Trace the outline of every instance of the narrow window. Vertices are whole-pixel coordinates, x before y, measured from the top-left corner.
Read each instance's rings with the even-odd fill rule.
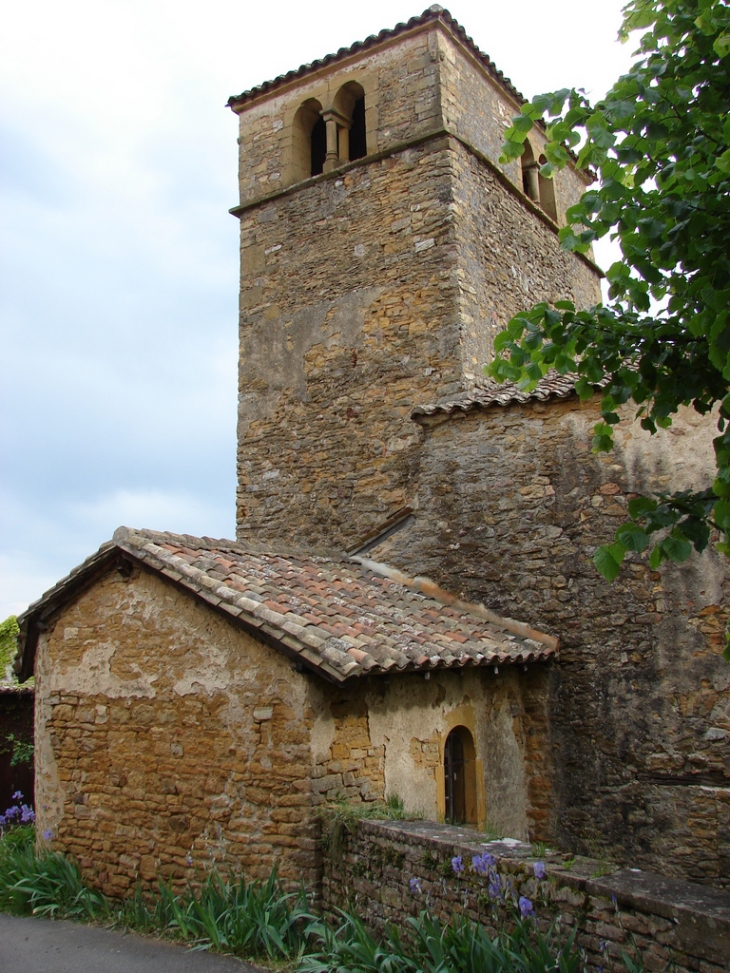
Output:
[[[310,175],[314,176],[323,172],[324,162],[327,150],[326,141],[326,125],[324,120],[320,115],[315,124],[312,130],[311,137],[311,156]]]
[[[358,82],[352,81],[342,86],[335,97],[333,104],[333,118],[337,128],[338,157],[340,162],[352,161],[366,156],[367,152],[365,97],[363,88]]]
[[[535,161],[533,152],[529,142],[526,142],[524,151],[521,158],[523,189],[525,193],[533,202],[540,204],[539,183],[539,173],[537,164]]]
[[[535,160],[532,148],[527,141],[521,159],[523,191],[532,201],[539,205],[544,213],[557,223],[557,212],[555,198],[555,190],[554,181],[545,177],[540,174],[540,168],[547,161],[544,155],[539,156],[539,161]]]
[[[355,102],[352,115],[352,122],[349,141],[350,157],[351,161],[364,157],[367,153],[365,115],[365,101],[364,97],[359,97]]]
[[[450,731],[445,744],[444,755],[445,817],[448,822],[454,824],[477,823],[476,798],[476,772],[475,749],[472,736],[467,727],[459,726]]]

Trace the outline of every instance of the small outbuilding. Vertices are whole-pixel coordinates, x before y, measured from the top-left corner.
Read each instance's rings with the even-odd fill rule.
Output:
[[[138,881],[151,882],[160,874],[182,879],[210,860],[234,864],[253,876],[267,874],[275,863],[284,879],[316,882],[318,875],[317,806],[338,796],[365,801],[399,796],[408,811],[482,826],[487,822],[511,835],[536,838],[548,833],[551,813],[551,782],[546,683],[557,640],[474,604],[463,603],[434,584],[362,558],[257,548],[248,544],[120,528],[112,540],[46,594],[20,617],[20,676],[36,675],[36,800],[39,831],[52,831],[54,846],[78,858],[85,876],[110,894],[122,895]]]

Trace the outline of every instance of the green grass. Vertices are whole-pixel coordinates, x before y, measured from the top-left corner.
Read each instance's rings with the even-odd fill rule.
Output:
[[[405,812],[403,801],[396,795],[392,795],[385,801],[377,801],[353,803],[345,798],[329,801],[321,807],[320,814],[326,818],[337,818],[348,826],[360,820],[401,820],[416,819],[420,816]]]

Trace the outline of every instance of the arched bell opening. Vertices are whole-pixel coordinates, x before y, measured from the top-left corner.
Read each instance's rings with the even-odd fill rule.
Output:
[[[337,148],[339,162],[353,161],[367,155],[366,132],[365,96],[363,86],[355,81],[349,81],[338,90],[333,103],[333,114],[337,128]]]
[[[322,105],[315,99],[308,99],[299,108],[294,117],[292,128],[292,183],[322,173],[326,149],[326,137],[325,122],[321,115]]]
[[[327,151],[326,136],[326,125],[324,119],[320,116],[315,123],[311,134],[310,175],[317,175],[323,172],[325,159]]]
[[[533,151],[529,142],[525,142],[524,151],[521,157],[522,179],[524,193],[534,202],[540,204],[539,174],[538,165],[535,160]]]
[[[545,156],[541,155],[538,162],[538,175],[540,204],[544,212],[555,222],[557,222],[557,212],[555,196],[555,187],[554,180],[545,177],[539,172],[540,167],[546,164],[547,160]]]
[[[446,740],[444,750],[444,775],[445,817],[447,822],[454,824],[477,824],[477,814],[476,753],[473,738],[469,730],[463,726],[457,726],[451,730]]]

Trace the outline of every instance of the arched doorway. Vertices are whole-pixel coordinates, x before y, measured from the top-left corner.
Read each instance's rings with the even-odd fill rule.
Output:
[[[446,821],[453,824],[477,824],[476,779],[476,770],[475,749],[472,735],[465,726],[456,726],[449,734],[445,743],[444,756],[445,814]]]

